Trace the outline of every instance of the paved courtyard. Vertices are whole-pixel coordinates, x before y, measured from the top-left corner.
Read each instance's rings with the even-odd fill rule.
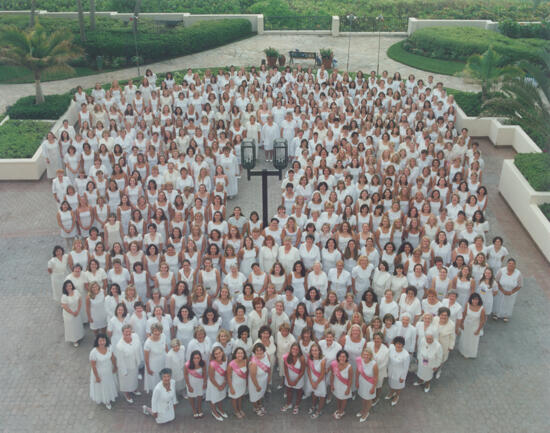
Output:
[[[259,35],[213,49],[198,53],[152,64],[141,68],[141,75],[148,66],[157,73],[179,70],[189,68],[217,67],[227,65],[240,65],[247,66],[258,65],[265,56],[263,50],[267,47],[273,47],[288,57],[288,51],[298,49],[305,51],[318,51],[322,48],[332,48],[340,69],[371,71],[376,69],[378,52],[378,37],[374,35],[368,36],[353,36],[350,41],[346,36],[334,37],[327,35],[283,35],[265,34]],[[136,67],[101,74],[43,83],[44,94],[54,94],[63,93],[79,85],[89,89],[97,82],[106,83],[116,79],[127,79],[138,75]],[[389,47],[405,37],[383,36],[380,40],[380,71],[386,69],[392,73],[397,70],[404,76],[412,73],[419,77],[427,77],[428,73],[396,62],[387,57],[386,52]],[[35,94],[34,84],[13,84],[9,85],[0,85],[0,113],[22,96]],[[443,81],[447,87],[463,90],[480,90],[476,85],[465,83],[463,78],[433,74],[436,81]],[[350,48],[349,68],[347,68],[348,43]],[[313,60],[303,61],[303,65],[313,65]]]
[[[45,266],[53,247],[59,240],[55,219],[55,208],[49,181],[0,183],[0,262],[0,315],[4,324],[0,337],[0,432],[88,432],[211,432],[221,428],[226,432],[330,432],[353,431],[390,432],[548,432],[547,412],[550,405],[550,367],[548,341],[550,294],[549,266],[496,190],[502,159],[513,156],[513,150],[495,148],[483,139],[482,150],[487,165],[483,181],[490,189],[489,216],[492,233],[503,234],[506,245],[518,260],[518,265],[525,277],[525,285],[519,296],[514,316],[509,324],[489,322],[481,342],[478,360],[466,360],[454,353],[446,365],[442,376],[428,395],[408,384],[397,407],[392,408],[384,401],[374,408],[366,424],[359,424],[354,416],[359,402],[352,402],[343,421],[336,422],[326,413],[334,410],[334,402],[320,419],[312,422],[305,413],[310,401],[303,402],[301,415],[280,414],[282,397],[279,391],[267,399],[268,415],[261,419],[252,414],[250,406],[246,404],[248,418],[242,421],[232,418],[221,424],[208,415],[202,420],[192,420],[188,402],[184,401],[176,408],[176,423],[160,427],[141,414],[140,406],[148,400],[141,396],[133,406],[118,399],[111,412],[92,403],[88,396],[89,376],[88,354],[93,341],[89,332],[79,349],[64,343],[61,309],[52,302],[50,284]],[[240,195],[228,205],[239,204],[247,214],[253,209],[261,210],[260,181],[255,177],[249,183],[244,175],[240,182]],[[279,180],[270,178],[270,214],[274,213],[279,197]]]

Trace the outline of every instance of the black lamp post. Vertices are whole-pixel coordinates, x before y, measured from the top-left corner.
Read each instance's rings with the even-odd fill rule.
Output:
[[[256,145],[253,139],[244,139],[241,145],[241,161],[242,165],[247,171],[247,177],[249,181],[252,176],[262,176],[262,218],[264,227],[268,227],[268,176],[278,176],[280,181],[282,178],[282,171],[288,166],[288,144],[286,139],[276,139],[274,142],[274,158],[273,163],[276,170],[270,170],[266,169],[258,170],[253,170],[256,164]]]

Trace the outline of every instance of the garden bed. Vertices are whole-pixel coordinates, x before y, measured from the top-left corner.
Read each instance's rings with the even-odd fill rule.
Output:
[[[445,75],[454,75],[463,70],[465,66],[465,62],[445,60],[427,57],[409,52],[404,47],[404,43],[407,41],[400,41],[388,48],[387,53],[388,57],[400,63],[425,71]]]
[[[9,119],[0,126],[0,159],[4,159],[11,158],[15,159],[24,158],[32,158],[46,135],[49,131],[54,122],[37,121],[33,120],[13,120]]]

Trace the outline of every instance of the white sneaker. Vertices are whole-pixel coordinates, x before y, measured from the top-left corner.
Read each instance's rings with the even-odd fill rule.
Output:
[[[105,405],[106,409],[111,410],[112,408],[112,407],[111,403],[108,403]]]

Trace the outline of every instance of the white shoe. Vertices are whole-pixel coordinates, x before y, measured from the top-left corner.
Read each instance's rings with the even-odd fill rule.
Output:
[[[430,392],[431,386],[428,386],[424,387],[424,392],[426,393]]]
[[[142,408],[143,413],[146,415],[148,415],[147,406],[145,405],[143,405]]]
[[[362,416],[362,414],[363,413],[360,412],[356,413],[356,417],[358,417],[358,418]]]
[[[441,375],[441,369],[438,369],[435,375],[436,380],[437,379],[440,379]]]
[[[106,409],[111,410],[112,408],[112,407],[111,403],[108,403],[105,405]]]
[[[360,423],[362,423],[366,421],[369,416],[369,413],[366,413],[368,414],[365,417],[361,417],[359,420]]]
[[[143,394],[141,392],[137,391],[136,390],[133,394],[136,396],[140,396]]]

